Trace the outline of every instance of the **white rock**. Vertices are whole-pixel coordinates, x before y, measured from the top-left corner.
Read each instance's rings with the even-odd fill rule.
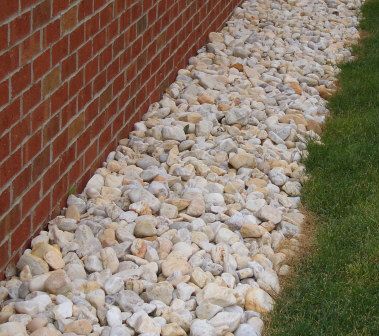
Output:
[[[121,310],[116,306],[112,306],[107,310],[106,317],[108,325],[112,327],[121,326],[122,324],[122,317]]]
[[[273,207],[269,205],[265,205],[267,206],[263,206],[257,213],[257,216],[263,220],[266,221],[270,221],[274,223],[274,224],[278,224],[281,220],[282,218],[282,214],[280,210]]]
[[[224,307],[230,306],[236,304],[237,300],[232,289],[225,287],[220,286],[215,283],[208,283],[202,290],[202,291],[197,294],[197,300],[199,304],[202,302],[207,302]]]
[[[205,320],[197,319],[192,322],[190,329],[190,336],[216,336],[217,334],[216,329]]]
[[[52,302],[49,296],[50,295],[45,294],[44,292],[33,298],[25,301],[16,302],[15,305],[15,310],[19,313],[27,314],[33,316],[36,314],[44,312],[47,306]]]

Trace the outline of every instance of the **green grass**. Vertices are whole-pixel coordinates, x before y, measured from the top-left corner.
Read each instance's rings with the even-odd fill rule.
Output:
[[[379,0],[372,0],[364,3],[361,29],[369,34],[355,49],[356,60],[341,66],[342,70],[339,80],[341,88],[329,103],[331,114],[322,137],[324,145],[310,144],[309,148],[310,154],[305,163],[311,178],[305,186],[303,199],[306,207],[315,217],[313,247],[309,255],[295,266],[294,278],[289,282],[279,299],[271,316],[267,335],[274,336],[340,336],[356,336],[379,335],[379,160]]]

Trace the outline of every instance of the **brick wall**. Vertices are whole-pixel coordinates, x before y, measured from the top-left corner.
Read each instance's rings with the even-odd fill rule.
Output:
[[[125,137],[134,124],[146,111],[150,103],[158,100],[161,93],[175,78],[177,72],[206,40],[208,33],[219,30],[240,0],[0,0],[0,274],[7,264],[14,261],[29,243],[31,238],[64,204],[69,190],[74,186],[78,192],[121,137]]]

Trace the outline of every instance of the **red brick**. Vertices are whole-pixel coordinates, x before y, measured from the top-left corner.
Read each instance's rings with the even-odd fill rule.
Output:
[[[53,16],[56,16],[60,12],[68,8],[69,4],[70,4],[70,0],[53,0]],[[87,2],[89,1],[85,1],[83,2]]]
[[[21,64],[25,64],[31,60],[41,49],[40,38],[40,31],[38,31],[26,39],[21,45]]]
[[[43,194],[47,192],[51,187],[57,181],[59,174],[58,175],[59,169],[59,162],[55,162],[53,165],[49,166],[47,170],[44,174],[42,178],[42,192]]]
[[[2,243],[0,243],[0,268],[3,269],[7,264],[9,260],[9,240],[4,240],[4,242]],[[1,10],[0,12],[1,14]],[[3,237],[5,237],[4,235]],[[3,276],[2,277],[3,279]]]
[[[30,237],[31,233],[31,218],[27,217],[14,231],[11,235],[11,253],[13,253],[21,247],[23,247],[26,242]]]
[[[75,6],[62,15],[61,22],[61,29],[62,33],[65,33],[69,31],[74,28],[78,21],[78,8],[79,7]]]
[[[100,53],[99,64],[100,68],[103,69],[109,64],[112,59],[112,49],[110,48],[106,48]]]
[[[10,43],[13,44],[27,35],[31,30],[31,12],[27,12],[22,15],[17,17],[12,21],[10,23]]]
[[[61,86],[57,91],[52,94],[51,99],[51,114],[53,114],[57,111],[67,102],[68,98],[68,84],[67,82]]]
[[[81,158],[78,159],[70,169],[68,173],[68,183],[70,186],[74,182],[79,178],[83,171],[82,169],[84,160],[82,156]]]
[[[62,125],[66,125],[69,120],[72,119],[77,112],[78,111],[77,106],[77,100],[75,96],[75,99],[73,99],[66,104],[62,109],[61,113],[61,123]]]
[[[0,109],[0,134],[7,129],[8,129],[19,119],[20,113],[20,99],[18,99],[14,101],[9,105],[2,109]]]
[[[58,172],[59,171],[61,175],[67,171],[70,166],[72,162],[76,161],[76,143],[73,143],[61,154],[59,160],[57,161],[59,166]]]
[[[7,19],[16,13],[18,9],[18,1],[2,1],[2,3],[0,13],[0,22]]]
[[[11,96],[14,97],[16,96],[28,86],[30,85],[31,81],[31,65],[29,64],[24,66],[21,69],[13,75],[11,79]]]
[[[18,67],[19,63],[19,50],[18,46],[0,55],[0,80],[1,80],[8,74],[13,71]]]
[[[78,54],[78,66],[79,68],[87,62],[91,58],[92,54],[92,41],[89,41],[83,46],[79,49]]]
[[[85,114],[85,124],[90,124],[95,118],[98,113],[99,110],[98,105],[99,100],[97,99],[90,104],[86,107]]]
[[[38,132],[33,134],[26,142],[23,146],[23,160],[24,162],[28,162],[41,150],[42,140],[42,131],[38,131]]]
[[[68,144],[68,132],[67,128],[63,130],[53,142],[52,152],[53,154],[53,160],[55,160],[66,148]]]
[[[93,13],[93,1],[81,1],[79,5],[78,14],[78,18],[80,22],[83,18],[88,17]]]
[[[76,53],[63,60],[62,65],[62,79],[63,81],[70,76],[76,71],[77,67],[77,57]]]
[[[89,62],[87,64],[85,67],[85,73],[84,71],[85,77],[85,83],[89,83],[95,77],[99,70],[99,61],[97,56],[96,58],[95,58]]]
[[[26,91],[23,96],[23,114],[27,113],[35,106],[40,102],[41,98],[41,82],[38,82],[35,84]]]
[[[35,108],[31,115],[31,123],[32,131],[34,132],[41,127],[48,118],[50,114],[49,103],[48,101],[43,101],[42,103]]]
[[[115,16],[117,16],[121,14],[125,9],[125,0],[115,0]]]
[[[5,82],[0,83],[0,106],[1,106],[9,102],[9,82],[7,81],[3,81]]]
[[[92,96],[91,92],[92,90],[92,86],[93,85],[89,84],[88,85],[82,88],[79,93],[78,98],[78,109],[81,110],[90,100]]]
[[[10,152],[10,134],[11,133],[7,132],[0,137],[0,163]]]
[[[45,0],[36,7],[33,10],[33,29],[35,29],[42,26],[48,22],[51,17],[51,0]]]
[[[19,149],[4,161],[0,166],[0,172],[1,170],[0,179],[0,188],[6,184],[12,177],[16,175],[19,170],[20,170],[22,165],[21,154],[21,150]]]
[[[49,166],[50,162],[50,147],[48,146],[39,154],[38,155],[34,161],[33,159],[32,174],[32,180],[35,181],[45,169]]]
[[[85,124],[85,115],[86,114],[82,113],[76,117],[76,119],[71,122],[68,127],[68,140],[71,141],[79,134],[83,131]]]
[[[12,191],[13,189],[12,196],[12,203],[16,202],[15,201],[20,195],[23,192],[27,189],[31,182],[31,165],[25,167],[23,171],[18,175],[16,177],[13,181],[12,184]]]
[[[38,0],[20,0],[21,8],[23,10],[29,7],[30,7],[36,3],[40,1]]]
[[[50,203],[51,196],[49,193],[42,198],[38,203],[32,214],[32,230],[40,226],[43,222],[47,220],[51,207],[51,201]]]
[[[52,22],[51,22],[44,28],[43,32],[43,47],[47,47],[54,43],[59,39],[61,35],[60,26],[60,20],[58,19]]]
[[[46,51],[36,58],[33,63],[33,80],[35,81],[40,78],[49,71],[51,67],[50,60],[50,50],[46,50]]]
[[[2,213],[4,213],[9,209],[10,205],[10,197],[11,193],[10,191],[10,187],[9,187],[4,190],[0,192],[0,209],[2,209]]]
[[[1,50],[5,49],[8,45],[8,24],[3,24],[5,25],[0,26],[0,50]]]
[[[10,130],[11,140],[11,150],[14,150],[30,133],[30,116],[28,115],[20,121]]]
[[[110,3],[108,6],[103,9],[100,13],[100,27],[102,28],[106,26],[112,20],[113,16],[113,3]]]
[[[52,50],[52,66],[56,65],[58,63],[65,58],[68,54],[68,37],[66,36],[53,45]]]
[[[69,49],[70,53],[71,53],[77,50],[78,47],[84,42],[85,30],[85,26],[86,25],[82,24],[69,34]]]
[[[62,197],[67,195],[68,190],[68,186],[67,177],[65,174],[60,180],[55,183],[54,184],[51,198],[54,202],[55,203],[62,199]]]
[[[57,114],[49,120],[43,128],[43,145],[46,145],[58,132],[60,128],[60,118],[59,114]]]
[[[33,185],[26,193],[22,198],[22,214],[23,218],[28,212],[29,214],[30,209],[37,204],[40,198],[41,182],[39,181]]]
[[[97,147],[97,142],[91,144],[87,149],[84,154],[84,164],[87,168],[92,163],[98,152]]]
[[[104,47],[106,43],[106,30],[104,29],[94,36],[93,41],[93,53],[96,53]]]
[[[71,97],[77,94],[78,94],[79,91],[83,84],[84,70],[80,70],[73,78],[70,79],[69,84],[69,96]]]

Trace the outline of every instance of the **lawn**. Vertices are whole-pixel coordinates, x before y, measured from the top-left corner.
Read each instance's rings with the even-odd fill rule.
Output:
[[[294,275],[285,287],[270,318],[270,326],[266,332],[269,336],[340,336],[353,336],[379,335],[379,0],[366,1],[363,10],[363,18],[360,29],[365,32],[365,37],[355,49],[356,58],[353,62],[342,65],[342,72],[339,79],[340,91],[328,102],[331,114],[322,137],[323,145],[309,144],[309,156],[305,162],[308,172],[311,177],[304,188],[303,201],[306,208],[314,217],[312,243],[309,254],[304,256],[295,266]]]

